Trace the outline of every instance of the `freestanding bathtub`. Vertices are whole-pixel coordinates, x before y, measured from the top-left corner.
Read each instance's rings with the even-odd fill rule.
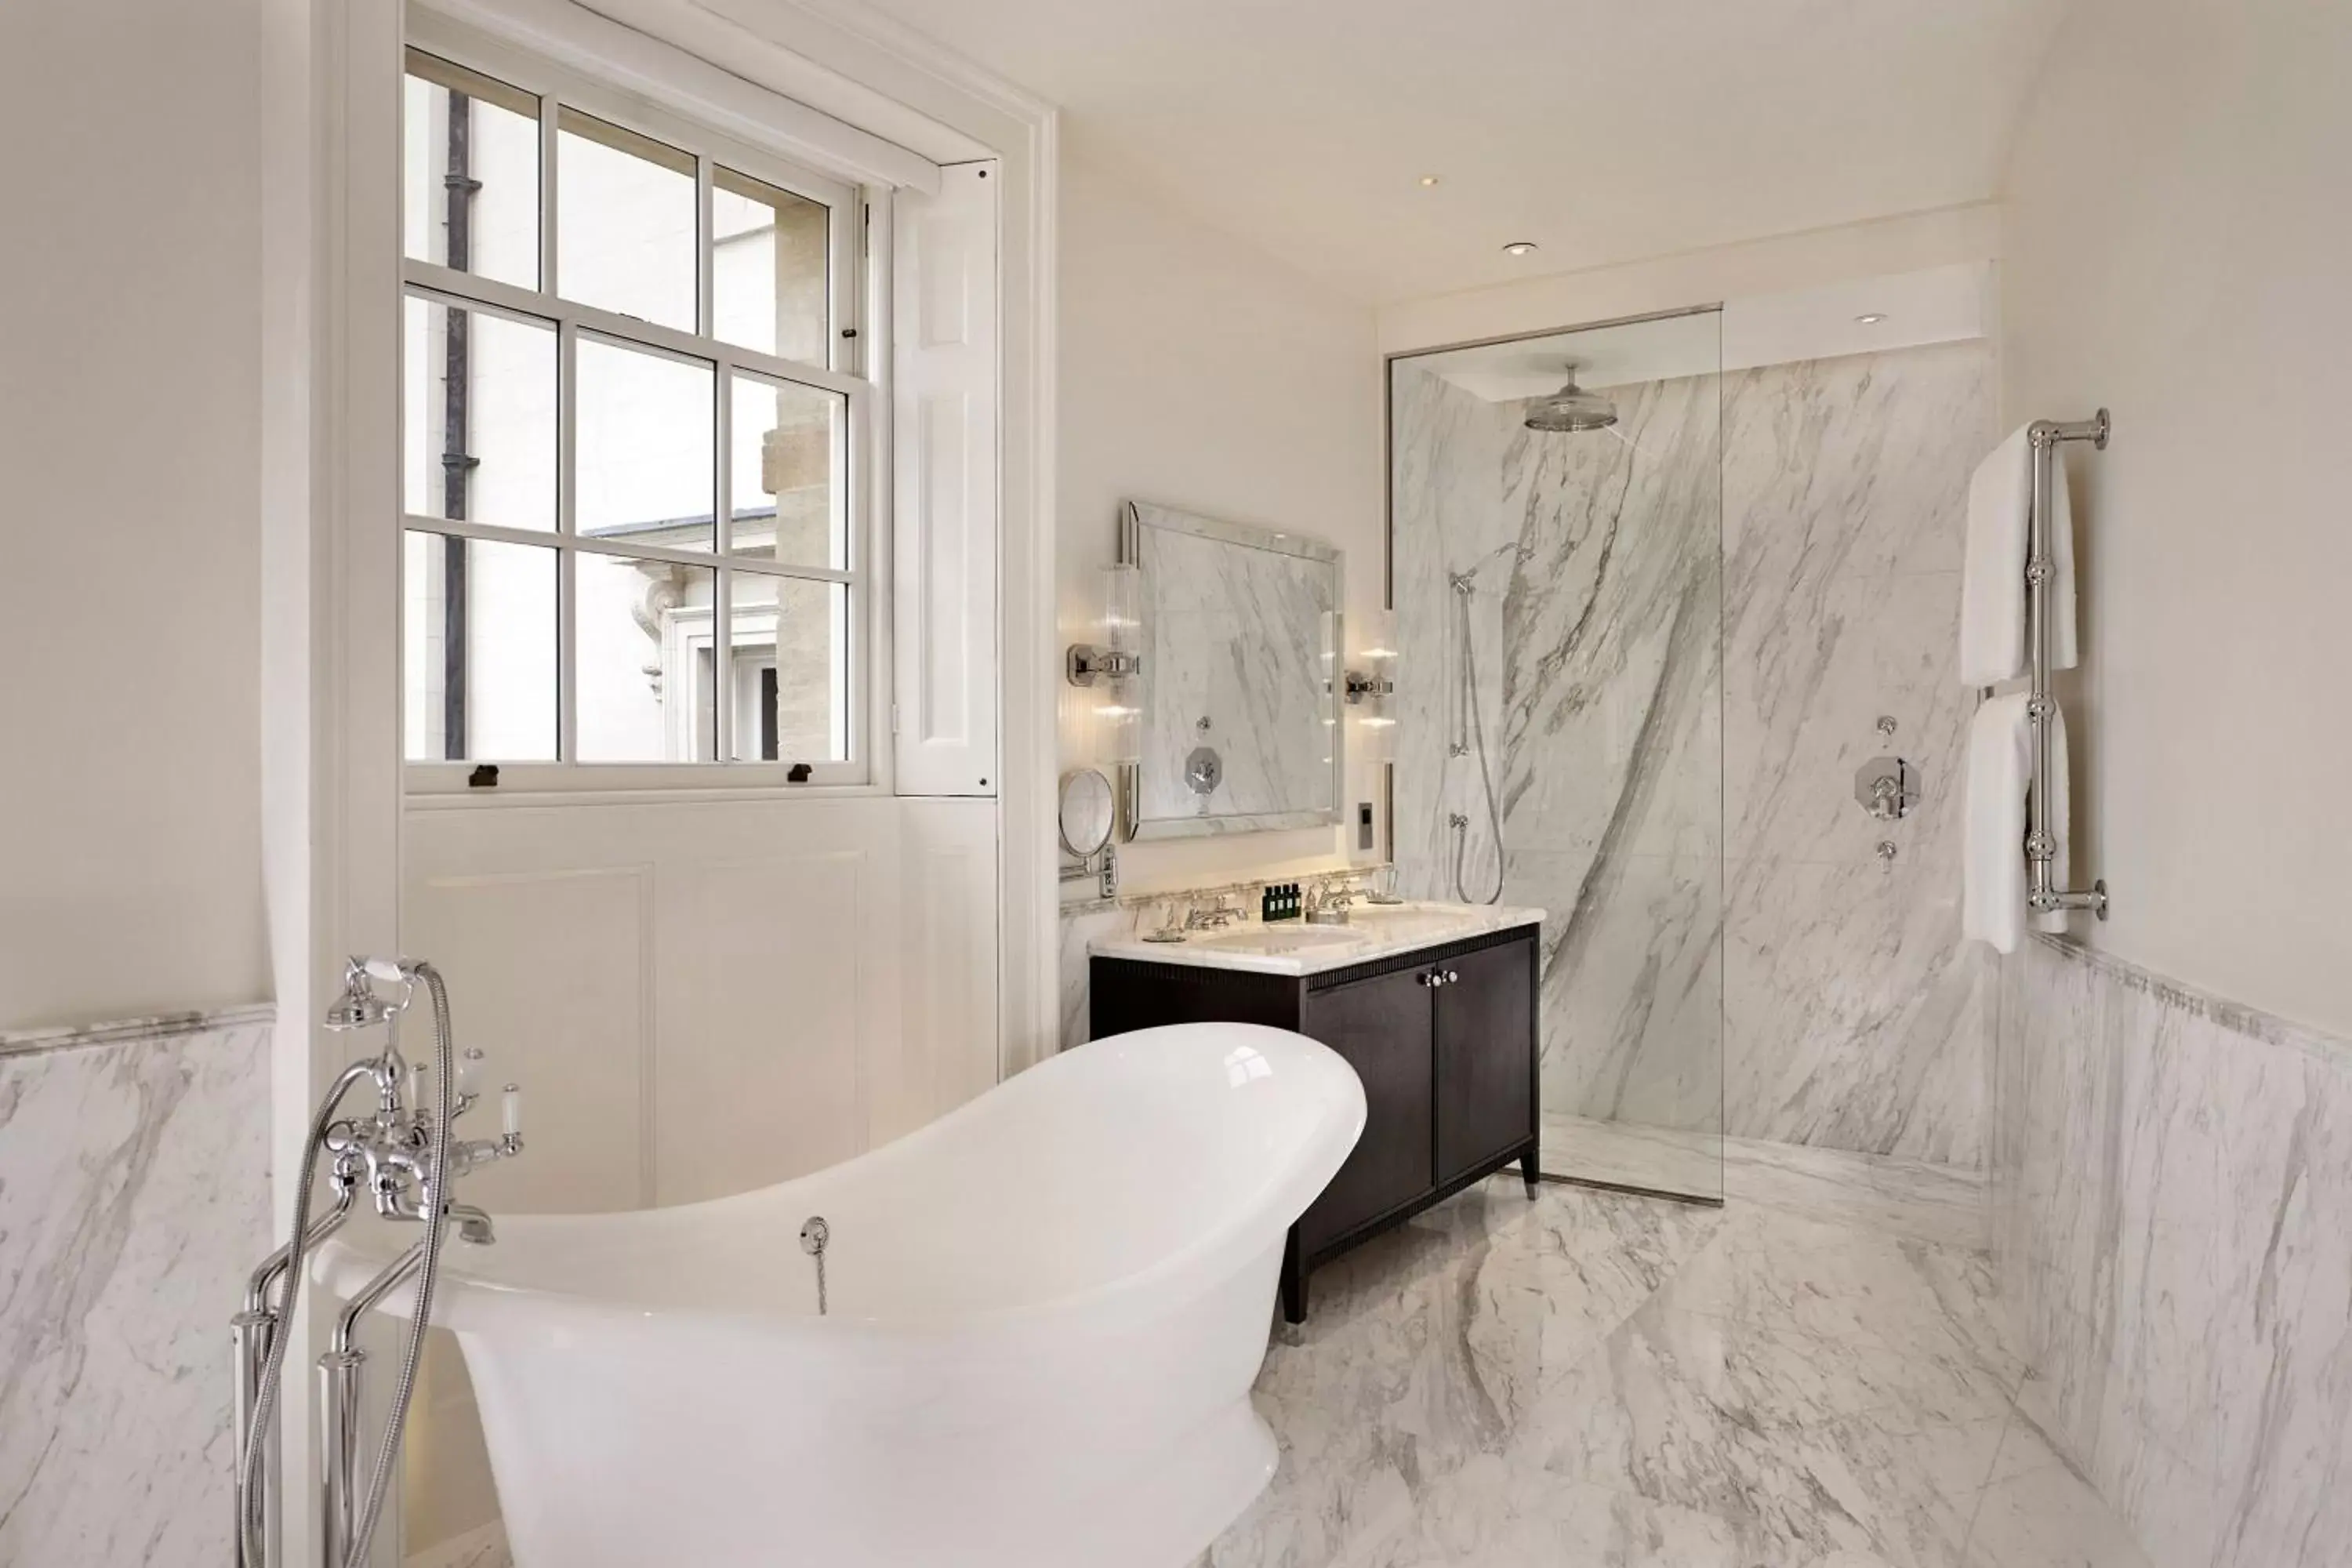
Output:
[[[1139,1031],[1059,1055],[912,1135],[844,1164],[780,1185],[698,1205],[600,1216],[498,1216],[495,1246],[449,1245],[434,1318],[457,1334],[471,1376],[518,1568],[1175,1568],[1210,1542],[1273,1475],[1276,1446],[1247,1396],[1266,1349],[1285,1231],[1333,1175],[1362,1131],[1366,1102],[1352,1069],[1305,1037],[1250,1025],[1200,1024]],[[335,1243],[321,1257],[329,1289],[347,1296],[377,1265],[362,1245]],[[810,1215],[827,1220],[828,1316],[817,1315],[815,1269],[799,1237]]]

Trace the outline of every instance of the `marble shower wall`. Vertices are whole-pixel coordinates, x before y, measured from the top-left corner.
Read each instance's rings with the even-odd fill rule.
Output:
[[[2193,991],[2108,956],[2042,937],[2000,964],[1992,1172],[1994,1247],[2005,1300],[2033,1369],[2021,1405],[2126,1520],[2158,1568],[2281,1568],[2352,1563],[2352,1045]]]
[[[1493,889],[1496,865],[1486,785],[1475,756],[1448,758],[1449,738],[1483,728],[1507,831],[1503,900],[1550,911],[1542,935],[1543,1098],[1547,1110],[1706,1132],[1720,1132],[1722,765],[1717,377],[1706,376],[1610,389],[1622,412],[1614,434],[1540,435],[1523,428],[1523,405],[1488,404],[1403,364],[1395,373],[1393,595],[1400,637],[1395,822],[1400,887],[1412,897],[1455,897],[1452,813],[1472,820],[1462,884],[1475,899]],[[1455,713],[1463,601],[1451,578],[1465,572],[1475,581],[1466,609],[1479,700],[1475,712]]]
[[[1963,342],[1610,389],[1625,438],[1527,433],[1521,405],[1488,404],[1402,362],[1394,375],[1394,549],[1404,730],[1397,768],[1397,855],[1402,884],[1419,896],[1453,896],[1452,812],[1473,819],[1466,879],[1474,895],[1492,885],[1494,852],[1475,759],[1448,759],[1457,635],[1450,574],[1475,570],[1472,649],[1507,826],[1506,899],[1545,906],[1545,1103],[1550,1111],[1972,1166],[1983,1162],[1984,969],[1958,949],[1954,786],[1970,694],[1950,680],[1967,475],[1995,437],[1990,346]],[[1906,822],[1877,824],[1851,797],[1854,769],[1889,749],[1923,771],[1927,799]]]
[[[232,1436],[228,1327],[250,1270],[268,1249],[269,1008],[71,1030],[0,1036],[0,1563],[142,1564],[191,1568],[228,1560]]]

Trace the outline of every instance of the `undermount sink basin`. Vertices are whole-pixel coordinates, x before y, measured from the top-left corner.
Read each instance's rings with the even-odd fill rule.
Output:
[[[1273,927],[1253,926],[1193,939],[1195,945],[1243,952],[1278,953],[1360,942],[1362,934],[1345,927],[1318,927],[1302,925]]]
[[[1360,904],[1349,910],[1350,926],[1360,931],[1378,932],[1384,941],[1426,931],[1433,932],[1475,923],[1475,918],[1467,910],[1438,910],[1411,906],[1385,906]]]

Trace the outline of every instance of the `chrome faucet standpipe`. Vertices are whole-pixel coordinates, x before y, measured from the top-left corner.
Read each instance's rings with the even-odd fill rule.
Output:
[[[385,1026],[384,1048],[353,1062],[338,1076],[313,1117],[299,1166],[307,1176],[323,1158],[333,1205],[314,1222],[310,1214],[314,1182],[299,1184],[289,1240],[256,1270],[235,1323],[236,1350],[236,1561],[239,1568],[271,1568],[278,1494],[274,1448],[293,1317],[309,1251],[344,1224],[362,1190],[380,1217],[423,1223],[424,1237],[353,1297],[339,1316],[320,1370],[325,1445],[323,1527],[325,1568],[361,1568],[383,1508],[412,1402],[446,1227],[454,1221],[460,1240],[484,1246],[495,1238],[488,1215],[450,1200],[448,1184],[456,1175],[522,1151],[520,1088],[504,1086],[500,1137],[458,1142],[451,1125],[477,1102],[480,1051],[455,1054],[446,984],[429,963],[354,958],[323,1023],[336,1032]],[[356,1327],[366,1313],[414,1279],[416,1289],[390,1415],[364,1488],[361,1485],[360,1394],[366,1355],[355,1348]],[[433,1109],[425,1110],[425,1065],[410,1066],[398,1050],[397,1024],[421,984],[430,999],[435,1046]],[[375,1107],[365,1114],[342,1115],[343,1100],[363,1083],[375,1089]]]

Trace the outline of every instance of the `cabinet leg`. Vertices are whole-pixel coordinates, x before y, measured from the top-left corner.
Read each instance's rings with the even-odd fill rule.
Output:
[[[1281,1267],[1281,1295],[1285,1321],[1294,1325],[1303,1322],[1307,1310],[1307,1268],[1296,1226],[1287,1232]]]
[[[1522,1157],[1519,1163],[1527,1196],[1532,1201],[1538,1195],[1539,1182],[1539,1161],[1538,1150],[1531,1148]]]

